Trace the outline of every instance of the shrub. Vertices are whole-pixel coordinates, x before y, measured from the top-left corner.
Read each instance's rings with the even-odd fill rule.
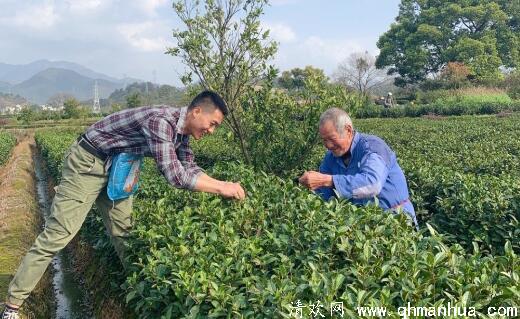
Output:
[[[325,305],[341,300],[350,316],[357,305],[384,306],[393,311],[408,303],[432,307],[439,299],[461,305],[469,296],[479,310],[500,303],[513,304],[515,299],[507,289],[517,284],[507,271],[518,272],[518,258],[507,242],[504,257],[483,257],[477,249],[468,255],[458,246],[447,246],[432,228],[427,237],[409,227],[403,218],[395,218],[375,207],[357,208],[345,202],[326,203],[280,179],[264,174],[259,174],[239,165],[216,165],[211,174],[227,179],[240,179],[250,193],[246,202],[227,201],[207,194],[186,195],[181,191],[157,186],[156,178],[146,179],[154,184],[150,190],[146,184],[137,203],[136,221],[137,226],[130,244],[135,268],[127,280],[127,300],[137,313],[146,314],[143,318],[172,317],[190,317],[195,318],[237,316],[249,318],[280,318],[289,316],[292,303],[300,300],[307,304],[318,301]],[[485,282],[478,280],[486,273]]]
[[[4,132],[0,131],[0,165],[2,165],[7,162],[11,154],[11,152],[13,148],[16,144],[16,138],[11,134],[7,132]]]
[[[373,105],[359,109],[353,114],[358,118],[365,118],[380,117],[384,118],[411,117],[416,117],[428,114],[451,116],[470,115],[497,114],[503,112],[515,112],[520,111],[520,102],[512,100],[508,95],[501,91],[497,90],[482,90],[487,93],[478,94],[482,89],[477,88],[455,91],[447,91],[443,90],[436,92],[430,92],[425,95],[418,95],[424,101],[431,100],[435,101],[428,104],[409,104],[387,109],[377,105]]]
[[[278,175],[282,175],[298,166],[307,159],[317,145],[318,139],[317,129],[320,116],[322,112],[331,107],[340,107],[349,112],[353,112],[365,102],[364,98],[356,93],[349,92],[341,87],[324,83],[321,79],[310,76],[305,79],[305,89],[294,92],[290,95],[282,90],[273,89],[268,80],[260,90],[250,90],[243,102],[245,135],[251,165],[260,170],[271,172]]]
[[[507,89],[507,93],[511,98],[516,100],[520,100],[520,71],[516,71],[508,75],[505,80],[505,84]]]

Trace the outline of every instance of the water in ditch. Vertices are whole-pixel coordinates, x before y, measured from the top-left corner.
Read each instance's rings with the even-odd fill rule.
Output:
[[[70,259],[66,251],[62,250],[58,255],[53,258],[51,264],[53,276],[52,282],[55,295],[56,303],[55,319],[89,319],[94,318],[87,294],[82,286],[75,278]],[[39,208],[46,218],[50,212],[51,200],[48,190],[48,177],[45,170],[42,166],[42,159],[36,151],[33,157],[34,165],[37,182],[36,194],[37,194]]]

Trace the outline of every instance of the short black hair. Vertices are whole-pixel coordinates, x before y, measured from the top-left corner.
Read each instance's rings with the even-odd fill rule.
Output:
[[[198,94],[192,101],[188,107],[188,110],[190,110],[197,106],[205,104],[212,104],[222,112],[224,116],[228,115],[229,111],[227,106],[225,102],[221,96],[215,92],[209,90],[205,90]]]

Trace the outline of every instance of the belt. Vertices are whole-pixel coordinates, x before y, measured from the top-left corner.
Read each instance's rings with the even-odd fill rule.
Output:
[[[82,135],[78,137],[77,141],[80,146],[85,150],[91,154],[95,156],[104,161],[108,158],[108,155],[101,151],[100,151],[94,146],[92,144],[83,133]]]

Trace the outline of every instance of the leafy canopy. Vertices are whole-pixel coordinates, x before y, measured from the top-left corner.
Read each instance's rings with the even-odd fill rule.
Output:
[[[277,80],[279,86],[288,90],[295,90],[300,91],[305,89],[305,81],[310,78],[313,77],[323,83],[327,82],[327,77],[322,69],[316,68],[309,65],[304,68],[294,68],[290,70],[282,72],[282,74]]]
[[[187,68],[187,72],[182,78],[183,84],[188,85],[196,81],[204,88],[213,90],[221,94],[228,105],[230,114],[226,120],[234,135],[240,142],[242,154],[249,163],[249,155],[242,115],[241,100],[251,88],[259,83],[269,71],[267,62],[273,58],[277,50],[277,44],[269,39],[269,32],[261,29],[260,20],[264,7],[268,4],[267,0],[207,0],[203,1],[189,0],[178,0],[173,3],[173,8],[186,28],[174,30],[173,35],[176,41],[176,46],[168,49],[167,53],[180,58]]]
[[[519,6],[518,1],[460,0],[402,0],[398,16],[388,31],[381,36],[377,44],[381,51],[375,64],[380,68],[390,66],[389,74],[399,73],[400,77],[396,78],[396,84],[401,86],[422,81],[429,75],[437,73],[449,62],[462,62],[470,69],[470,77],[477,81],[483,82],[501,77],[499,66],[516,67],[520,64],[520,47]]]

